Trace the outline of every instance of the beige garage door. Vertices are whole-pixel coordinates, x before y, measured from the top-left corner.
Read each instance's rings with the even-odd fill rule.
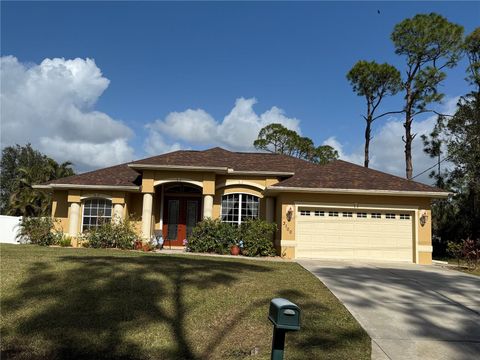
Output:
[[[402,211],[397,211],[350,209],[336,209],[299,207],[296,219],[296,237],[297,243],[296,258],[316,258],[377,260],[394,261],[413,261],[413,228],[412,223],[413,213]]]

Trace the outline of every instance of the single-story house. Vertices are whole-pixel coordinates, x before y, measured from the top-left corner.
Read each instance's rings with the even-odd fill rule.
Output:
[[[144,239],[148,239],[154,234],[162,233],[166,246],[181,247],[198,221],[204,218],[217,218],[232,224],[239,224],[246,219],[260,218],[277,224],[278,228],[274,241],[279,254],[289,258],[370,259],[413,262],[423,264],[431,263],[432,246],[431,239],[431,199],[447,197],[448,193],[430,186],[339,160],[323,165],[314,164],[291,156],[267,153],[233,152],[218,147],[202,151],[177,151],[52,181],[36,187],[53,191],[52,216],[57,219],[63,231],[74,237],[86,230],[96,227],[103,220],[131,217]]]

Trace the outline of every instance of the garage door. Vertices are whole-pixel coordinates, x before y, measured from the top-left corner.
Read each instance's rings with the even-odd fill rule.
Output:
[[[296,258],[364,259],[395,261],[413,261],[413,213],[398,211],[392,211],[364,209],[340,209],[299,207],[296,219],[296,235],[297,243]]]

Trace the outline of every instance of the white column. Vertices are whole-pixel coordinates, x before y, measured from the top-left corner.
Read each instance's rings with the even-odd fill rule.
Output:
[[[153,196],[153,194],[149,193],[144,193],[143,198],[142,222],[142,235],[145,240],[146,240],[150,239],[151,233],[152,210]]]
[[[164,207],[164,185],[161,185],[161,191],[160,208],[160,216],[159,220],[160,226],[160,232],[164,231],[163,230],[163,225]]]
[[[270,197],[267,197],[266,200],[266,221],[272,223],[274,220],[274,198]]]
[[[74,237],[78,235],[79,230],[78,229],[79,220],[80,212],[80,203],[74,202],[73,201],[70,205],[69,224],[69,235]]]
[[[113,218],[115,223],[117,223],[117,224],[123,221],[123,204],[117,203],[118,204],[114,204],[113,213],[114,217]]]
[[[203,200],[203,219],[212,218],[213,210],[213,196],[211,195],[204,195]]]

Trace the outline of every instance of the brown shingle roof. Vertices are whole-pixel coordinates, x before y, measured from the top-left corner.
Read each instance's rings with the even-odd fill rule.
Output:
[[[114,186],[141,186],[141,174],[127,165],[159,165],[182,166],[217,167],[229,168],[238,171],[295,173],[294,175],[273,186],[289,187],[376,190],[442,192],[440,189],[374,170],[339,160],[323,165],[318,165],[286,155],[266,153],[233,152],[216,147],[205,151],[181,150],[128,163],[97,170],[53,181],[47,184],[99,185]]]
[[[320,165],[303,169],[291,177],[281,182],[274,185],[274,187],[315,188],[349,189],[364,190],[410,191],[444,192],[441,189],[382,172],[340,160],[336,160],[325,165]]]
[[[257,171],[286,172],[294,172],[300,168],[312,165],[311,163],[294,157],[284,155],[268,153],[233,152],[217,147],[203,151],[197,151],[191,150],[189,151],[181,150],[148,158],[132,162],[131,165],[166,165],[187,166],[220,167],[231,168],[237,171]]]
[[[59,179],[51,181],[45,184],[62,184],[85,185],[94,185],[117,186],[137,186],[141,185],[141,175],[136,171],[128,166],[128,164],[121,164],[114,166],[105,168]]]

